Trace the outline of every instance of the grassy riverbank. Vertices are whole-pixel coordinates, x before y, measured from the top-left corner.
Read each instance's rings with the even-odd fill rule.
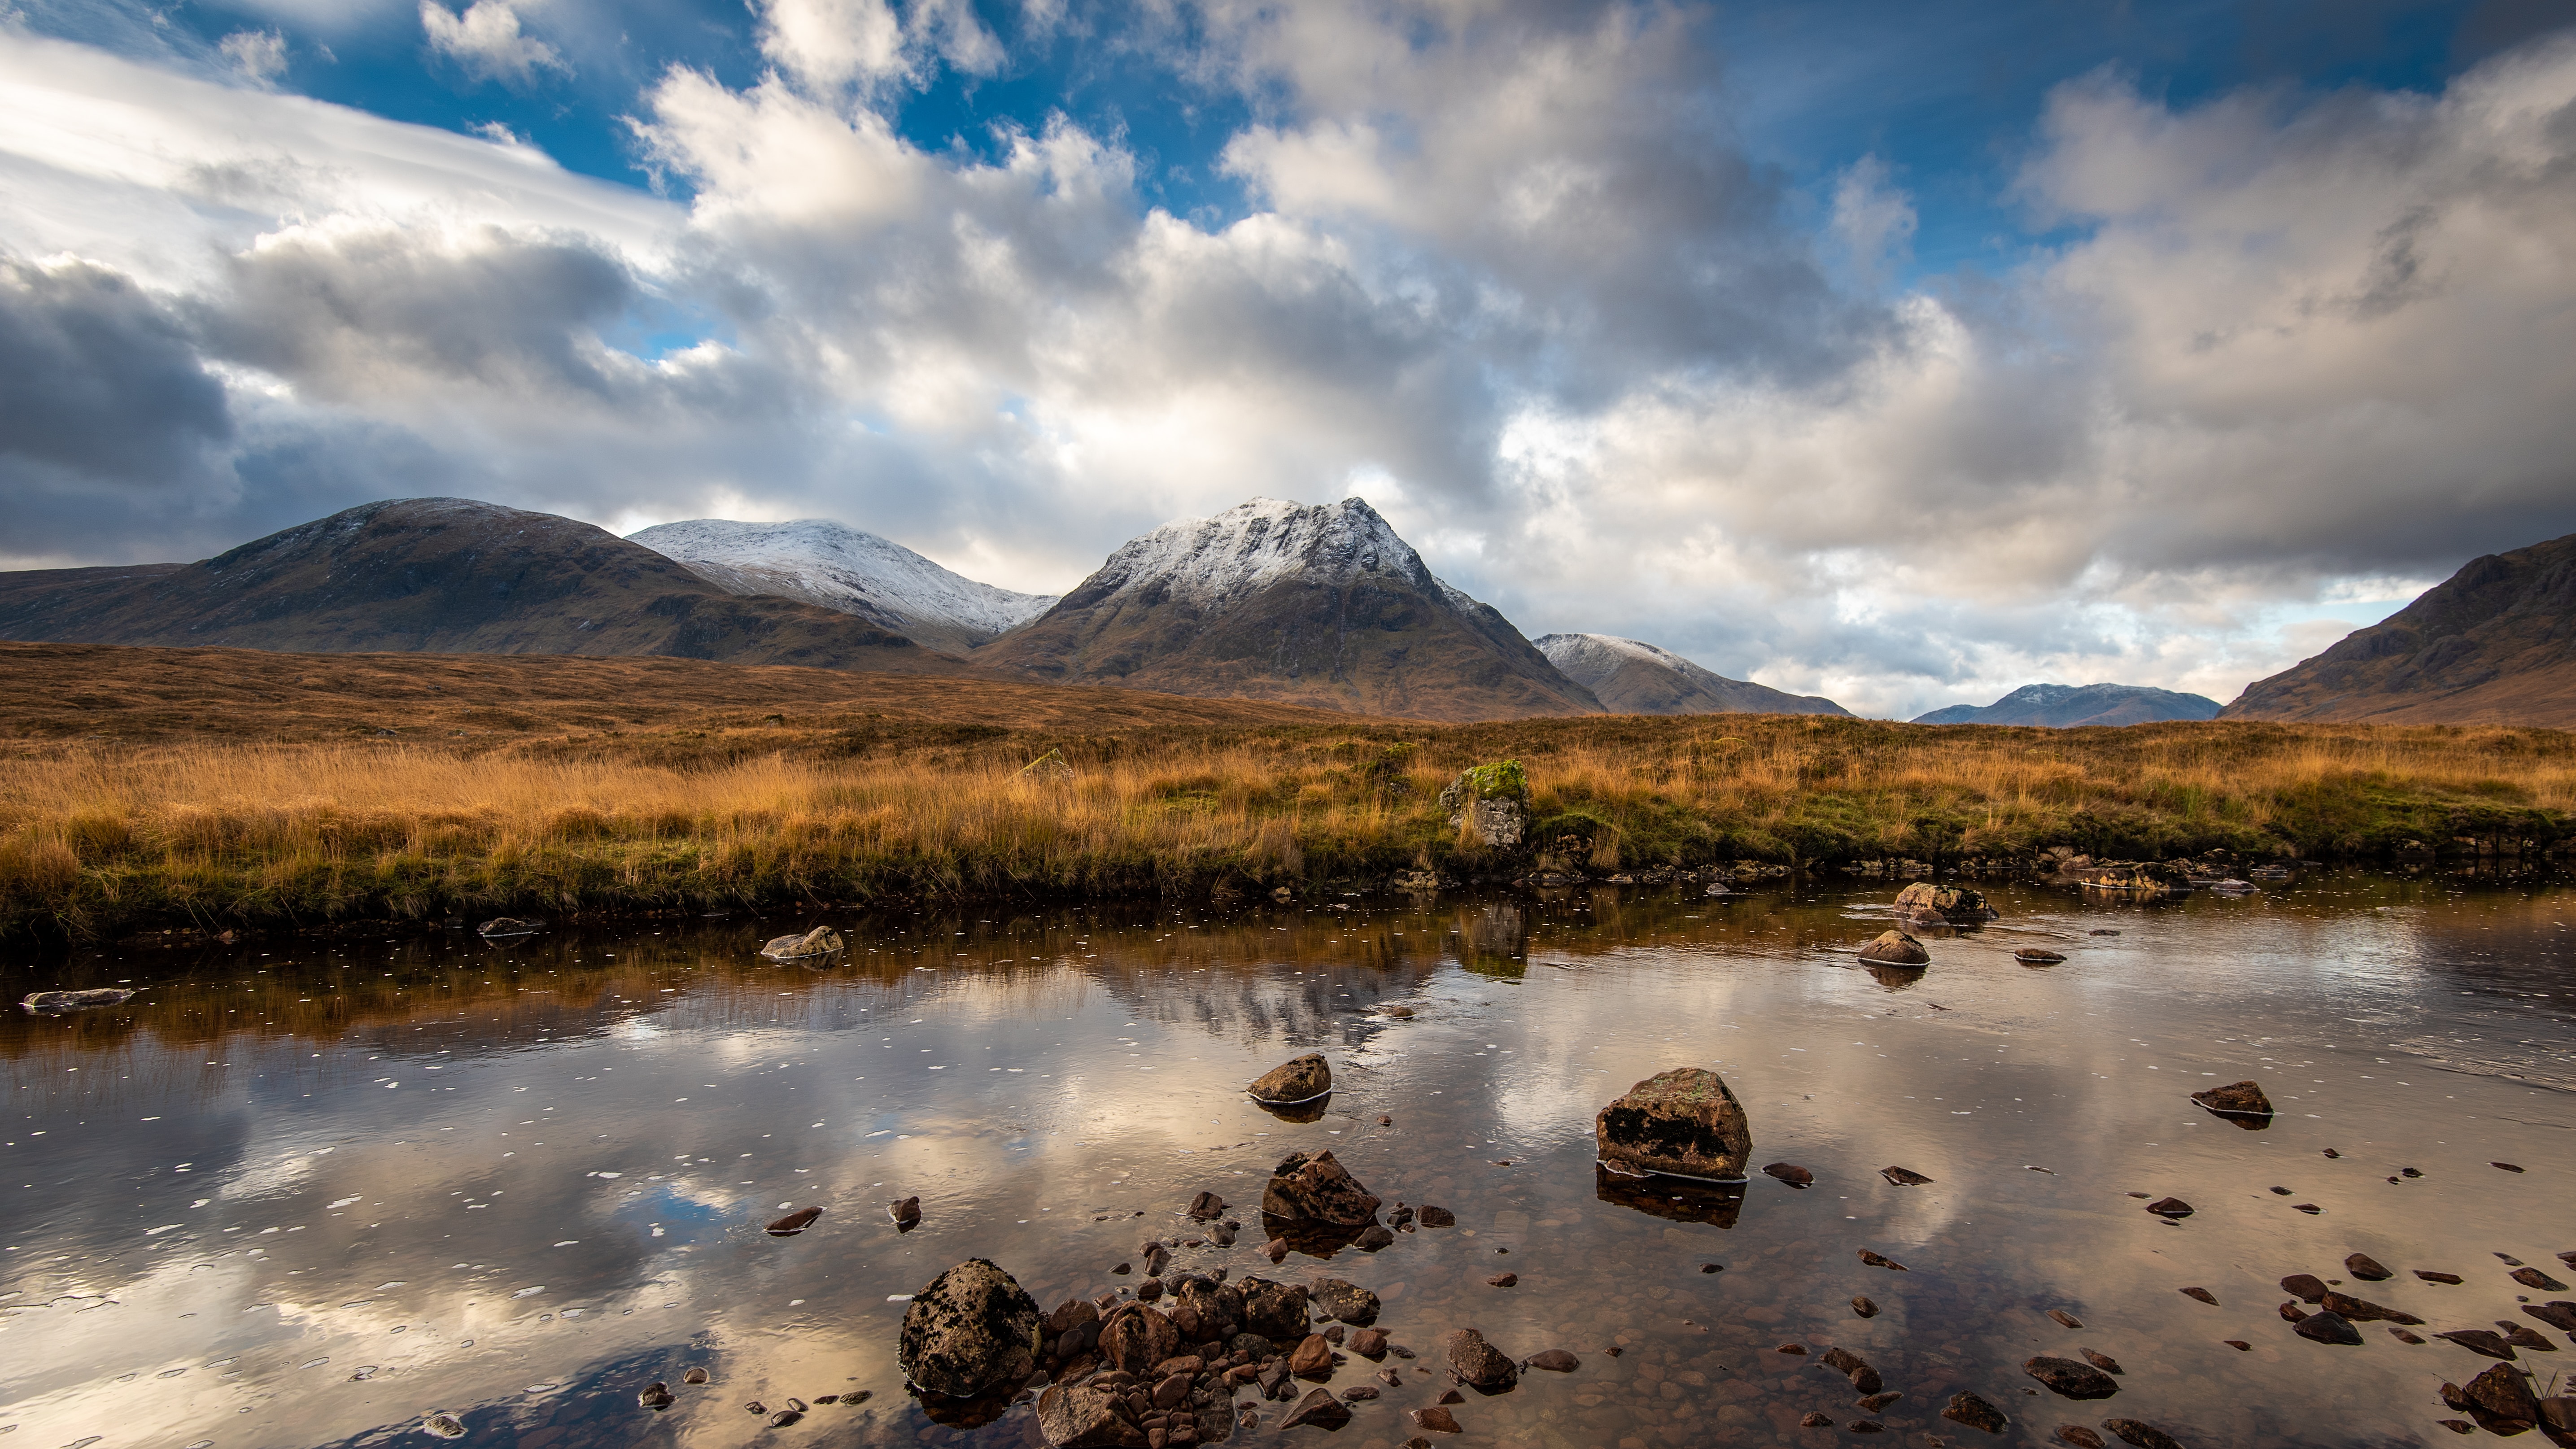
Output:
[[[1446,727],[1399,721],[1212,721],[1209,701],[1189,701],[1188,724],[1085,731],[974,721],[972,711],[697,713],[648,728],[412,742],[41,741],[0,760],[0,930],[94,935],[192,922],[209,929],[347,919],[692,908],[750,902],[1216,893],[1381,885],[1395,872],[1429,867],[1455,877],[1508,876],[1541,864],[1600,871],[1742,859],[1818,868],[1896,855],[1999,870],[2057,843],[2102,856],[2165,857],[2222,847],[2255,856],[2382,859],[2408,841],[2475,854],[2477,839],[2530,859],[2576,831],[2576,735],[2558,731],[2195,723],[2072,732],[1790,717],[1593,718]],[[1458,839],[1435,798],[1462,767],[1505,757],[1526,764],[1536,822],[1533,853],[1499,857]]]

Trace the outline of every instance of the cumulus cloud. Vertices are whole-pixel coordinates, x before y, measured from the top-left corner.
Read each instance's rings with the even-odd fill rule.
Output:
[[[2106,72],[2061,85],[2032,133],[2017,197],[2056,244],[2015,269],[1895,290],[1916,219],[1896,175],[1864,156],[1803,197],[1732,136],[1718,56],[1693,11],[1663,6],[1212,1],[1169,29],[1175,80],[1248,108],[1221,157],[1251,205],[1222,226],[1159,211],[1125,140],[1059,117],[970,154],[923,151],[895,130],[890,93],[945,66],[987,74],[1008,60],[970,8],[925,0],[762,0],[757,38],[771,69],[742,85],[679,67],[638,97],[633,134],[685,205],[567,175],[521,141],[453,136],[13,38],[0,53],[0,246],[67,261],[17,275],[3,347],[72,378],[129,369],[177,397],[159,440],[81,404],[0,452],[13,505],[42,477],[196,478],[209,503],[169,537],[379,489],[463,491],[628,525],[713,512],[842,516],[1013,587],[1060,590],[1135,531],[1262,493],[1319,500],[1362,490],[1450,577],[1534,632],[1589,628],[1664,642],[1722,671],[1898,714],[2043,678],[2154,683],[2226,696],[2307,644],[2280,610],[2357,580],[2437,578],[2464,555],[2576,530],[2563,360],[2576,340],[2576,38],[2525,43],[2430,93],[2259,91],[2175,107]],[[422,23],[537,46],[498,0]],[[94,335],[57,317],[122,318]]]
[[[563,58],[554,47],[522,32],[522,18],[510,0],[475,0],[463,11],[451,11],[437,0],[421,0],[420,19],[431,50],[456,62],[470,76],[484,80],[497,80],[521,87],[533,84],[541,72],[567,69]]]
[[[283,35],[276,31],[245,30],[232,33],[221,39],[218,49],[242,75],[257,84],[268,84],[283,74],[287,65],[286,45]]]

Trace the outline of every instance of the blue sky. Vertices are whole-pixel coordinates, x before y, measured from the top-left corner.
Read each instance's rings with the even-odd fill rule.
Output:
[[[1186,0],[1118,7],[955,0],[188,0],[22,0],[0,43],[21,110],[0,119],[0,372],[59,390],[46,421],[0,432],[9,567],[196,556],[368,497],[450,491],[631,528],[689,516],[841,517],[996,584],[1059,591],[1136,531],[1263,493],[1312,501],[1365,492],[1440,572],[1537,632],[1588,629],[1652,639],[1724,672],[1899,715],[2047,680],[2119,679],[2227,695],[2383,612],[2472,556],[2576,530],[2574,167],[2576,48],[2563,4],[1705,4]]]

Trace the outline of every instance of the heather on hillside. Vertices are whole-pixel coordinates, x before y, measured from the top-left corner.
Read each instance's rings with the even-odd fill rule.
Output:
[[[2576,835],[2576,734],[2539,730],[2201,723],[2077,730],[1920,726],[1826,717],[1591,718],[1453,726],[1381,721],[1208,726],[1085,734],[886,720],[861,714],[738,714],[625,733],[563,733],[501,742],[58,744],[0,762],[0,916],[9,930],[96,935],[150,925],[284,924],[356,917],[439,918],[514,910],[610,912],[755,902],[1214,894],[1383,887],[1399,871],[1502,881],[1541,867],[1594,872],[1755,860],[1810,871],[1896,855],[1974,871],[2009,870],[2054,844],[2101,856],[2162,858],[2223,848],[2249,856],[2379,860],[2409,845],[2535,860]],[[1452,826],[1437,797],[1462,769],[1508,758],[1526,769],[1534,825],[1524,851],[1487,852]]]

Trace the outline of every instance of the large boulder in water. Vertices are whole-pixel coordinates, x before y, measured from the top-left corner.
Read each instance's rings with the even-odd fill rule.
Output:
[[[1916,881],[1904,887],[1894,901],[1894,913],[1902,919],[1941,922],[1954,925],[1974,925],[1995,919],[1997,915],[1979,892],[1966,887],[1938,885],[1928,881]]]
[[[1284,1219],[1313,1221],[1353,1227],[1369,1223],[1382,1200],[1366,1191],[1327,1151],[1311,1153],[1298,1151],[1282,1160],[1263,1190],[1262,1211]]]
[[[1889,929],[1860,948],[1859,957],[1862,961],[1875,964],[1899,966],[1921,966],[1930,963],[1929,953],[1915,937],[1901,930]]]
[[[60,1014],[93,1007],[121,1004],[135,995],[136,990],[119,988],[90,988],[92,989],[42,991],[29,994],[21,1002],[22,1009],[31,1014]]]
[[[1308,1053],[1279,1066],[1252,1082],[1247,1089],[1251,1096],[1263,1103],[1286,1105],[1304,1103],[1332,1091],[1332,1074],[1327,1059],[1319,1053]]]
[[[1747,1116],[1718,1073],[1686,1066],[1665,1071],[1636,1084],[1629,1092],[1601,1110],[1596,1119],[1597,1156],[1606,1167],[1636,1174],[1660,1174],[1719,1181],[1743,1180],[1752,1146]]]
[[[908,1381],[917,1388],[954,1398],[971,1398],[1005,1385],[1014,1387],[1034,1373],[1042,1311],[1009,1273],[987,1260],[972,1259],[946,1270],[913,1296],[901,1329],[897,1363]]]
[[[845,943],[839,933],[829,926],[818,926],[801,936],[792,935],[775,938],[764,946],[758,954],[773,960],[787,960],[826,955],[844,950]]]

